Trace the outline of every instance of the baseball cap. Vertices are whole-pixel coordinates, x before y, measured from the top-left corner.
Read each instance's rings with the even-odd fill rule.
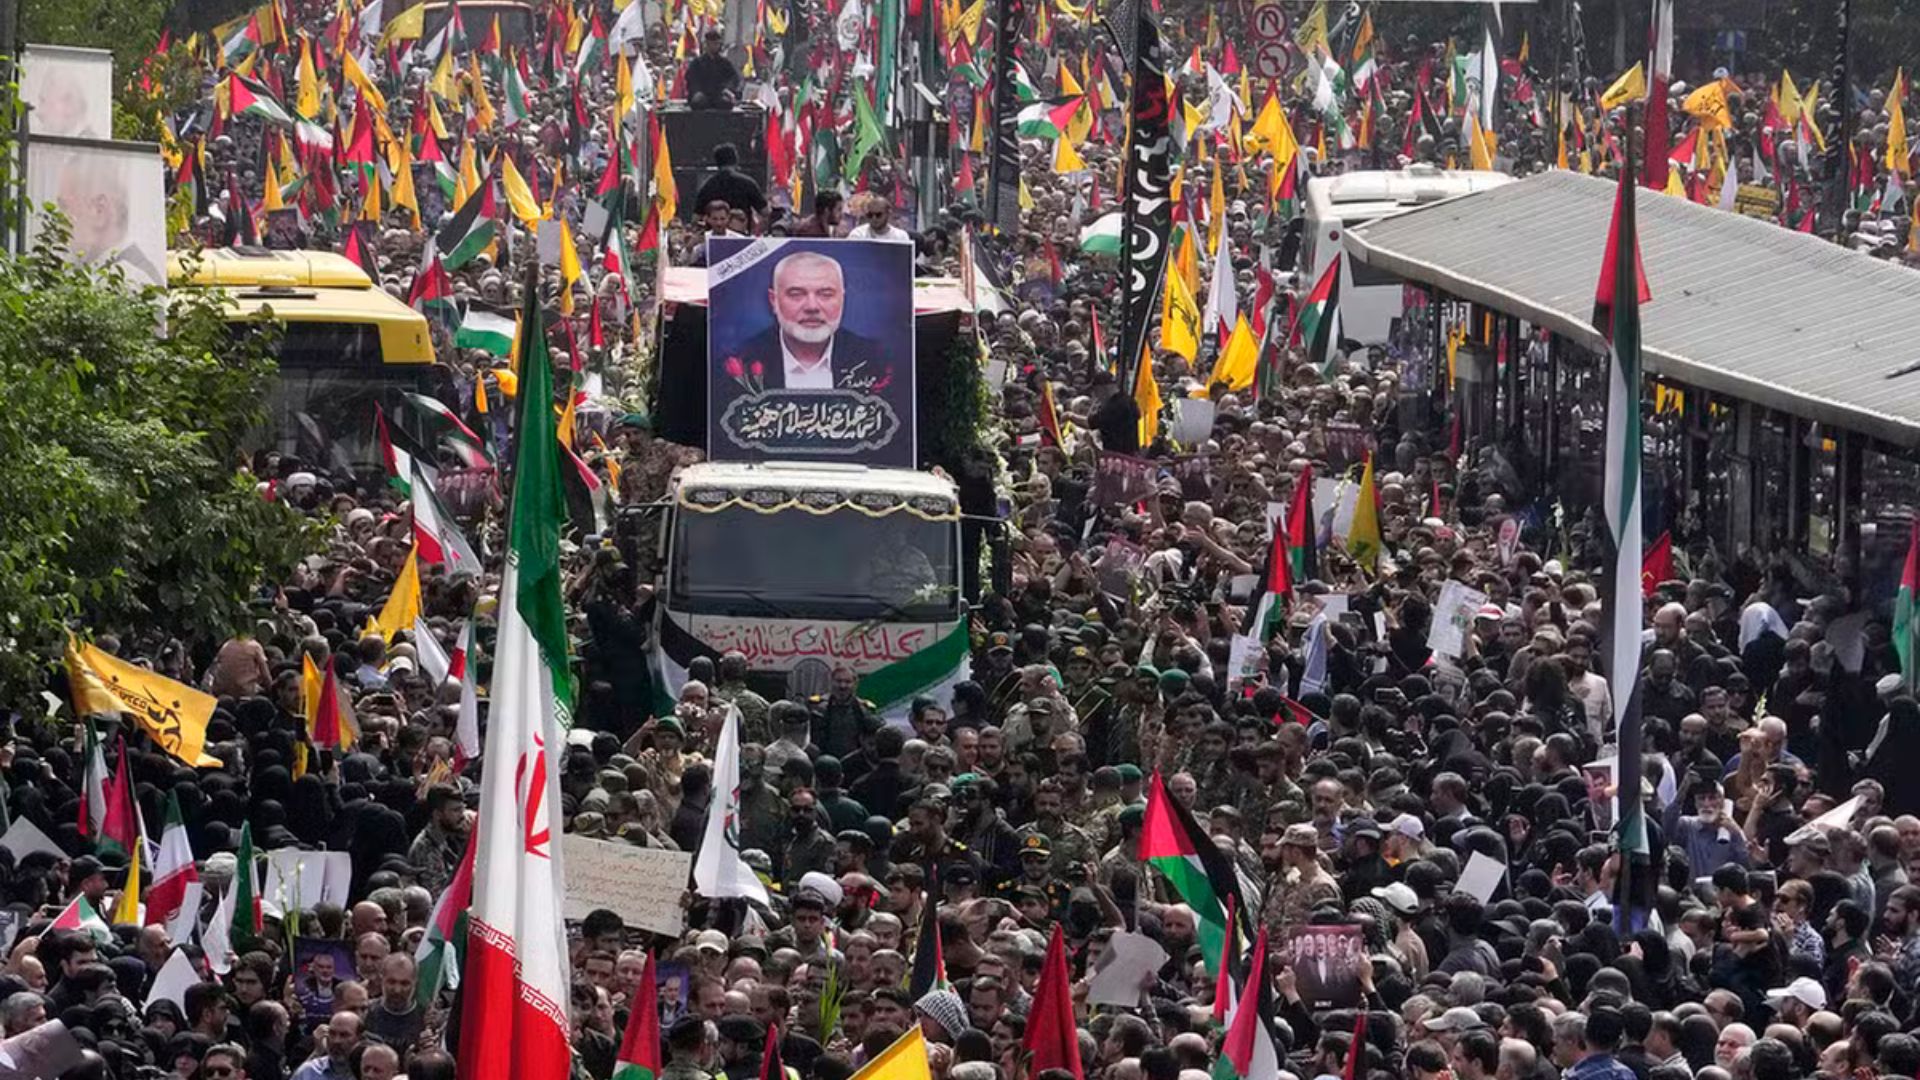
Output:
[[[725,954],[728,949],[728,940],[725,934],[717,930],[702,930],[694,939],[695,948],[700,951],[713,951]]]
[[[1810,1008],[1816,1010],[1823,1009],[1827,1003],[1827,995],[1821,983],[1809,977],[1802,976],[1794,978],[1786,987],[1767,990],[1765,996],[1769,1001],[1778,1004],[1790,999],[1797,999]]]
[[[1393,831],[1414,839],[1425,839],[1425,827],[1421,819],[1409,813],[1401,813],[1390,823],[1389,828]]]
[[[1437,1017],[1430,1017],[1422,1021],[1421,1026],[1428,1031],[1462,1031],[1482,1028],[1487,1025],[1472,1008],[1457,1006],[1448,1009]]]
[[[1408,914],[1417,910],[1419,902],[1417,895],[1411,887],[1402,882],[1395,882],[1370,890],[1371,895],[1387,904],[1392,909],[1402,914]]]

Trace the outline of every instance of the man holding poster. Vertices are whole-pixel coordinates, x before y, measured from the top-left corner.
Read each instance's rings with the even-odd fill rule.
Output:
[[[916,463],[911,246],[850,240],[716,238],[709,241],[709,455],[712,460],[815,459],[911,468]]]

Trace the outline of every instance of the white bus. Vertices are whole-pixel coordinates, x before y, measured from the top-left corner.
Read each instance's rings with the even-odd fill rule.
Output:
[[[1302,295],[1311,290],[1335,258],[1342,254],[1344,230],[1383,217],[1388,217],[1440,201],[1510,183],[1514,179],[1507,174],[1487,171],[1447,170],[1428,165],[1416,165],[1404,170],[1359,171],[1308,180],[1306,199],[1306,229],[1301,251]],[[1394,275],[1348,259],[1342,272],[1339,300],[1341,336],[1368,346],[1386,343],[1392,322],[1402,311],[1402,281]]]

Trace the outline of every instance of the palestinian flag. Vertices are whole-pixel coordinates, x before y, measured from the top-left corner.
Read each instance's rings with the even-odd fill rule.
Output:
[[[186,908],[189,895],[189,885],[198,883],[199,877],[176,793],[169,793],[165,824],[145,899],[147,924],[170,924]]]
[[[219,41],[223,65],[230,68],[239,64],[261,47],[263,36],[256,15],[250,14],[216,28],[215,34]]]
[[[1340,278],[1344,256],[1336,255],[1304,301],[1296,317],[1289,343],[1305,347],[1308,361],[1322,368],[1323,379],[1329,374],[1324,370],[1338,341],[1337,333]]]
[[[916,1001],[932,990],[951,988],[947,976],[939,930],[938,904],[941,893],[937,867],[926,883],[918,936],[913,955],[913,967],[909,975],[908,990],[909,996]]]
[[[456,346],[481,350],[500,358],[510,358],[515,338],[516,328],[513,319],[475,307],[470,307],[460,323],[455,335]]]
[[[486,193],[490,184],[484,181],[478,190],[470,194],[451,219],[436,236],[436,247],[445,254],[443,258],[446,269],[451,270],[460,268],[485,251],[496,239],[496,224],[491,215],[485,213]]]
[[[359,265],[376,287],[382,283],[375,250],[369,229],[370,223],[355,221],[348,233],[344,253],[345,257]]]
[[[1230,999],[1226,1011],[1227,1033],[1211,1074],[1214,1080],[1277,1080],[1281,1073],[1282,1056],[1270,1019],[1276,1012],[1266,963],[1268,951],[1268,930],[1263,926],[1258,933],[1252,949],[1246,957],[1238,978],[1228,984],[1240,987],[1236,998]]]
[[[488,458],[490,451],[484,439],[460,419],[454,410],[439,399],[409,391],[402,394],[404,400],[413,407],[438,419],[447,429],[441,434],[441,440],[460,448],[463,459]]]
[[[1318,577],[1317,535],[1312,494],[1313,477],[1312,466],[1308,464],[1297,479],[1285,520],[1291,572],[1295,581],[1307,581]]]
[[[290,113],[280,104],[266,87],[237,73],[229,73],[228,81],[230,112],[235,117],[255,117],[277,124],[290,127],[295,123]]]
[[[611,1080],[657,1080],[662,1070],[655,959],[650,950],[646,956],[645,968],[638,986]]]
[[[1055,120],[1056,108],[1046,103],[1042,102],[1027,106],[1019,111],[1016,118],[1017,134],[1023,138],[1060,139],[1065,128]]]
[[[459,984],[458,943],[465,943],[467,936],[467,914],[472,902],[474,864],[477,829],[470,831],[462,859],[451,882],[435,904],[428,926],[415,954],[417,967],[416,1004],[424,1009],[431,1004],[442,988],[457,989]]]
[[[1187,809],[1171,798],[1157,770],[1150,782],[1139,849],[1140,858],[1154,867],[1195,913],[1199,940],[1208,968],[1218,968],[1228,937],[1226,898],[1236,896],[1235,906],[1244,914],[1248,909],[1232,865]]]
[[[85,930],[99,943],[104,944],[112,940],[112,931],[106,922],[83,894],[77,896],[53,921],[51,928],[57,930]]]
[[[1638,792],[1642,781],[1640,705],[1638,686],[1644,601],[1640,589],[1643,560],[1641,485],[1642,434],[1640,305],[1650,299],[1637,239],[1631,145],[1618,187],[1610,234],[1596,289],[1595,325],[1608,339],[1611,354],[1607,416],[1603,505],[1615,563],[1603,584],[1602,601],[1606,613],[1607,678],[1629,691],[1615,694],[1613,718],[1617,734],[1620,790]],[[1654,880],[1640,799],[1623,799],[1616,833],[1619,850],[1627,855],[1619,876],[1614,912],[1616,928],[1638,929],[1650,912]]]
[[[416,275],[408,299],[409,306],[422,312],[429,320],[438,322],[444,326],[452,321],[456,308],[453,287],[444,262],[437,252],[435,243],[430,239],[425,250],[422,268]]]
[[[1903,685],[1911,690],[1916,684],[1916,656],[1915,639],[1920,633],[1920,619],[1916,619],[1916,596],[1920,596],[1920,519],[1915,519],[1910,528],[1909,545],[1895,603],[1893,625],[1893,645],[1898,655]]]
[[[1255,637],[1263,644],[1271,639],[1276,628],[1293,596],[1292,558],[1288,548],[1288,529],[1275,526],[1266,564],[1266,569],[1259,597],[1249,610],[1247,621],[1241,632]]]
[[[330,663],[326,665],[314,717],[310,725],[310,738],[315,748],[349,750],[357,743],[358,728],[349,695],[340,688],[335,667]]]
[[[1082,229],[1080,236],[1080,248],[1084,253],[1119,257],[1122,249],[1123,215],[1118,210],[1104,215]]]

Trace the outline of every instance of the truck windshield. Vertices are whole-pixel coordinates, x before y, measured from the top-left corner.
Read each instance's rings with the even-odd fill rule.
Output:
[[[713,512],[677,511],[671,553],[670,607],[690,613],[762,617],[936,622],[957,618],[959,607],[955,554],[957,527],[953,521],[929,521],[903,511],[876,518],[848,508],[820,516],[797,508],[765,513],[737,506]]]

